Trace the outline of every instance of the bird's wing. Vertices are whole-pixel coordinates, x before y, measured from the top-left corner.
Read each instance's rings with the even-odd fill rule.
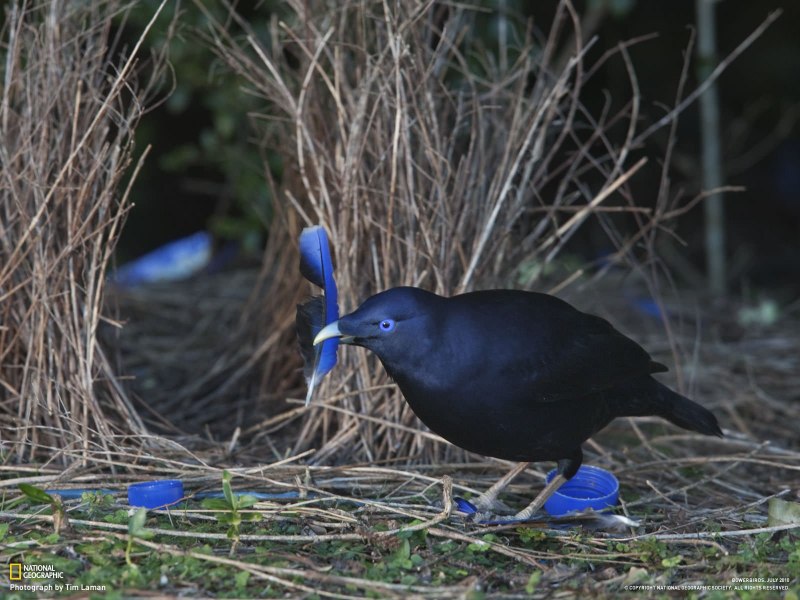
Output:
[[[651,361],[647,353],[631,339],[620,335],[589,335],[576,340],[570,345],[563,346],[552,362],[537,371],[534,381],[537,399],[544,402],[579,397],[614,387],[630,379],[666,370],[664,366]]]
[[[611,325],[606,323],[609,330],[591,332],[576,330],[570,333],[563,332],[557,345],[552,345],[545,349],[531,373],[529,382],[534,390],[536,399],[544,402],[579,397],[614,387],[630,379],[668,370],[665,366],[652,361],[648,353],[634,341],[613,329]]]
[[[471,347],[465,372],[491,371],[496,379],[513,380],[519,397],[544,402],[580,397],[614,387],[629,379],[667,370],[664,366],[652,361],[648,353],[636,342],[619,332],[605,319],[579,311],[564,301],[545,294],[498,291],[468,293],[458,297],[459,327],[468,333],[461,340],[460,347]]]

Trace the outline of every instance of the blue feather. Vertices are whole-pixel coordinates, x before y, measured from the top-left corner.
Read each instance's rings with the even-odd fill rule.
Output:
[[[453,500],[455,501],[458,511],[470,515],[474,514],[479,511],[476,506],[472,503],[465,499],[460,497],[454,497]]]
[[[320,226],[304,228],[299,238],[300,259],[300,270],[302,275],[311,282],[323,289],[324,295],[324,315],[323,326],[337,320],[339,316],[338,303],[338,294],[333,274],[333,269],[328,238],[324,229]],[[336,355],[339,343],[338,337],[323,341],[319,347],[315,348],[314,365],[311,375],[308,379],[309,388],[307,403],[310,399],[315,384],[336,365]],[[312,327],[312,340],[321,328],[316,322]]]

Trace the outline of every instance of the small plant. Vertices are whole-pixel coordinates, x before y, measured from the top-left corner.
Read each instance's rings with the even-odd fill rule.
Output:
[[[93,518],[105,514],[113,504],[114,500],[112,495],[100,491],[96,492],[88,491],[81,494],[81,503],[85,510],[88,517]]]
[[[532,572],[526,584],[525,588],[525,592],[530,595],[534,594],[540,581],[542,577],[542,570],[536,570]]]
[[[153,533],[144,527],[147,517],[147,512],[145,508],[139,508],[136,512],[132,514],[128,520],[128,537],[125,552],[125,561],[127,565],[127,569],[122,573],[122,577],[129,585],[141,585],[144,580],[143,574],[141,573],[138,565],[133,562],[131,555],[135,539],[147,539],[152,537]]]
[[[235,494],[232,490],[231,483],[232,475],[225,469],[222,480],[223,498],[208,498],[202,501],[202,506],[207,509],[227,512],[216,516],[218,522],[229,526],[226,536],[238,543],[240,532],[240,526],[242,522],[260,520],[260,515],[253,513],[243,514],[239,511],[252,507],[258,500],[253,495],[242,494]],[[236,545],[231,550],[232,554]]]
[[[52,511],[54,530],[55,534],[60,534],[61,530],[69,529],[69,520],[59,495],[52,495],[37,487],[26,483],[21,483],[17,486],[23,494],[32,504],[41,505],[49,505]]]

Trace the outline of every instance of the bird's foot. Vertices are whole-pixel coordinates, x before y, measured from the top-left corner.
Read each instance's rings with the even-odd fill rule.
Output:
[[[513,514],[514,510],[495,496],[489,496],[483,493],[471,502],[479,513],[488,513],[508,515]]]
[[[508,518],[513,511],[506,505],[499,501],[491,503],[483,503],[480,507],[477,504],[459,497],[455,497],[454,502],[456,507],[459,512],[465,515],[466,520],[477,523],[493,522],[499,519]],[[500,511],[506,516],[499,516]]]
[[[514,510],[497,498],[497,494],[487,494],[485,493],[470,501],[464,499],[459,497],[454,498],[455,503],[458,511],[466,514],[470,520],[478,521],[485,517],[495,517],[498,515],[509,515],[514,513]]]
[[[509,515],[499,515],[488,512],[486,513],[475,513],[472,520],[477,524],[486,525],[499,525],[517,523],[522,523],[533,520],[534,515],[525,514],[521,518],[520,513]]]
[[[460,498],[456,499],[460,510],[467,513],[470,520],[476,523],[487,525],[514,523],[521,523],[532,520],[542,508],[546,499],[551,492],[546,489],[529,505],[524,509],[514,514],[509,514],[514,512],[508,506],[494,498],[490,498],[491,502],[486,503],[486,499],[482,500],[489,506],[485,508],[478,505],[482,497],[477,498],[473,504]],[[500,510],[495,510],[494,505],[500,505]]]
[[[501,502],[496,502],[497,512],[490,507],[484,508],[478,508],[475,504],[457,496],[454,500],[457,510],[465,515],[466,520],[475,523],[487,525],[529,521],[531,516],[527,516],[528,511],[524,511],[514,514],[508,506]],[[500,510],[505,514],[498,514]]]
[[[498,525],[516,523],[522,523],[534,520],[539,517],[537,508],[532,509],[530,506],[525,509],[514,514],[498,514],[492,511],[476,511],[468,517],[472,522],[483,525]]]

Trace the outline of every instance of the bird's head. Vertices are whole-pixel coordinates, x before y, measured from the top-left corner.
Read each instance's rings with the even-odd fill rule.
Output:
[[[362,346],[374,352],[384,363],[391,362],[394,358],[408,354],[409,349],[419,344],[420,338],[430,331],[436,308],[442,298],[432,293],[414,287],[396,287],[367,298],[358,309],[321,329],[314,340],[314,346],[332,337],[339,337],[341,343]]]

